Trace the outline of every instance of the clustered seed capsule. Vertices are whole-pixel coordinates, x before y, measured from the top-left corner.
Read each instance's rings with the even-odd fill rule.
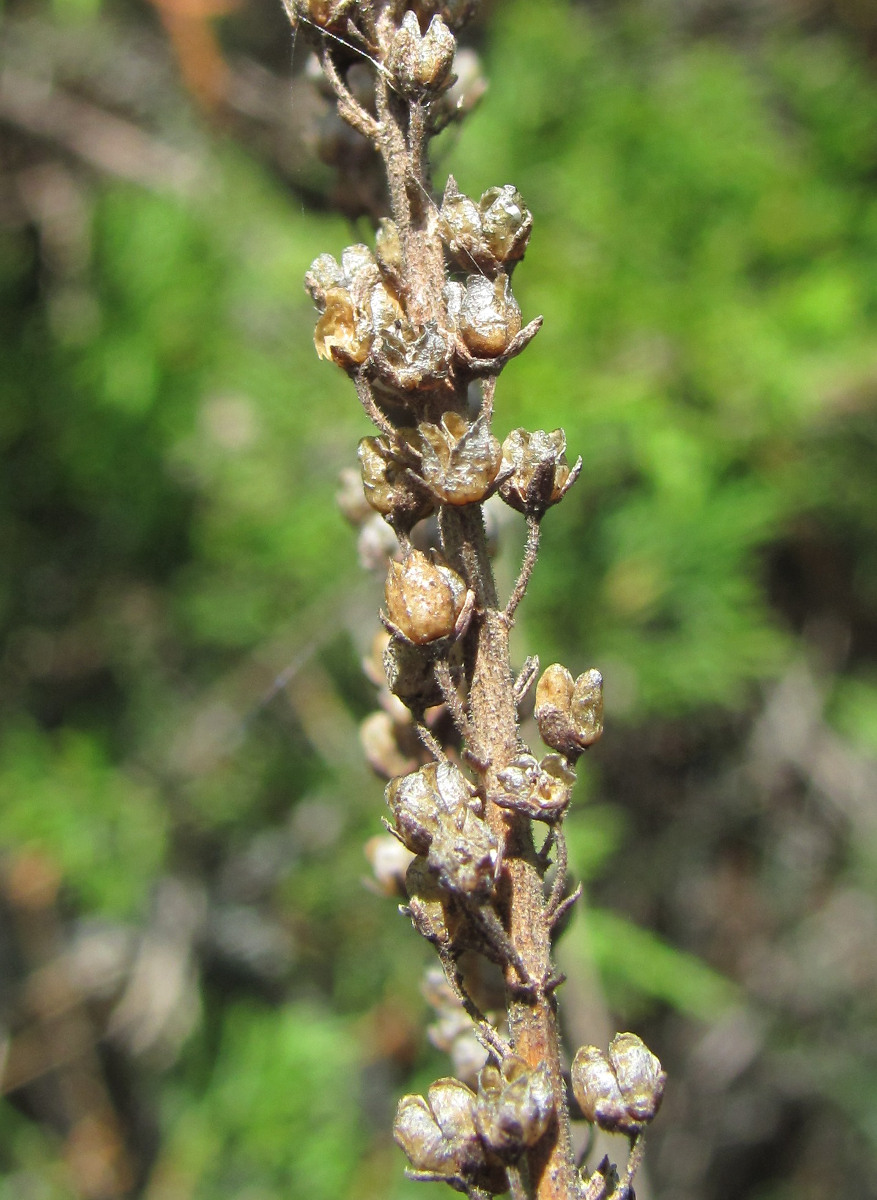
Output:
[[[514,810],[528,816],[532,819],[552,823],[560,819],[565,813],[568,807],[576,777],[575,772],[565,758],[557,754],[546,755],[540,762],[531,754],[521,753],[498,773],[498,779],[505,790],[491,797],[501,807]]]
[[[394,1139],[406,1154],[415,1170],[421,1176],[479,1187],[494,1195],[507,1191],[508,1181],[501,1163],[492,1156],[479,1136],[475,1123],[476,1096],[466,1085],[455,1079],[445,1078],[437,1081],[429,1088],[426,1099],[417,1095],[405,1095],[399,1103],[394,1126]]]
[[[424,422],[418,427],[421,449],[421,471],[424,482],[441,502],[454,505],[482,502],[490,492],[500,467],[501,453],[499,442],[490,432],[486,419],[483,415],[471,423],[457,413],[448,412],[443,415],[440,425]]]
[[[531,1070],[522,1060],[510,1055],[498,1066],[488,1065],[480,1071],[477,1095],[457,1079],[441,1079],[432,1085],[426,1098],[410,1095],[400,1100],[393,1134],[416,1170],[440,1178],[482,1187],[491,1192],[504,1191],[508,1185],[502,1164],[512,1164],[544,1135],[554,1114],[555,1100],[547,1063]]]
[[[449,319],[455,327],[464,347],[477,359],[491,359],[501,357],[522,328],[521,311],[511,291],[508,275],[500,271],[493,280],[479,274],[468,276],[464,285],[453,281],[446,286],[445,294]]]
[[[648,1049],[639,1037],[632,1033],[619,1033],[613,1038],[607,1055],[597,1047],[587,1046],[580,1048],[573,1061],[571,1073],[574,1096],[585,1118],[605,1131],[637,1134],[655,1117],[662,1101],[666,1080],[660,1061]]]
[[[517,511],[534,516],[541,516],[547,508],[559,502],[578,477],[583,462],[580,457],[571,469],[565,456],[566,440],[563,430],[557,429],[550,433],[540,430],[531,433],[519,427],[508,435],[502,445],[502,473],[504,478],[499,490],[502,499]]]
[[[385,589],[385,596],[389,621],[399,635],[414,644],[421,645],[451,636],[455,631],[466,604],[467,590],[464,580],[435,554],[431,556],[413,549],[402,563],[394,561],[390,563]]]
[[[454,264],[465,270],[475,266],[491,275],[504,266],[508,271],[523,257],[532,228],[532,215],[526,207],[520,194],[511,184],[485,191],[477,203],[458,190],[454,178],[449,177],[440,211],[440,231]]]
[[[603,728],[603,680],[599,671],[591,669],[574,680],[570,672],[560,664],[552,664],[544,672],[536,686],[535,715],[540,734],[546,744],[574,761],[587,748],[600,738]]]
[[[486,896],[492,889],[499,860],[499,848],[495,837],[482,817],[482,804],[474,789],[459,769],[448,763],[430,763],[416,771],[392,780],[386,788],[386,798],[395,820],[395,828],[404,845],[416,854],[425,856],[427,864],[445,890],[471,896]]]
[[[382,514],[395,529],[406,532],[418,521],[429,515],[434,510],[435,502],[430,493],[419,481],[415,471],[418,464],[418,456],[411,446],[417,435],[415,429],[398,429],[393,443],[385,436],[364,437],[360,442],[358,450],[363,488],[367,502],[376,511]]]
[[[456,48],[456,39],[440,15],[433,16],[425,34],[421,34],[418,16],[408,9],[390,46],[385,65],[393,75],[398,89],[405,97],[418,98],[427,93],[435,94],[448,85]]]

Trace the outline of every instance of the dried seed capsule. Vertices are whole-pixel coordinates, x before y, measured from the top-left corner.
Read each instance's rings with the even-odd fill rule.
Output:
[[[473,263],[486,266],[496,265],[490,262],[492,257],[486,247],[482,234],[481,215],[478,207],[472,199],[459,191],[454,178],[450,176],[447,183],[440,211],[439,231],[453,258],[470,270]]]
[[[324,253],[314,260],[304,278],[304,284],[306,289],[319,309],[323,311],[326,306],[326,293],[331,289],[345,286],[345,272],[332,254]]]
[[[493,890],[499,859],[499,850],[497,840],[486,823],[469,808],[441,815],[430,845],[427,860],[442,885],[451,892],[473,897],[486,897]]]
[[[374,355],[374,369],[382,380],[401,391],[412,391],[446,378],[452,357],[452,345],[446,333],[432,321],[421,327],[414,326],[407,321],[397,320],[373,331],[381,338]]]
[[[549,823],[556,821],[567,809],[576,777],[575,772],[565,758],[557,754],[547,755],[539,763],[531,754],[520,754],[505,768],[498,772],[498,779],[506,790],[492,798],[500,806],[522,812],[531,818]]]
[[[481,502],[488,495],[499,470],[501,455],[499,442],[491,433],[485,417],[481,415],[471,424],[457,413],[447,412],[442,416],[441,426],[424,421],[418,428],[422,457],[421,474],[426,484],[443,503],[458,505]]]
[[[435,508],[434,498],[418,481],[412,470],[418,461],[408,444],[415,432],[400,428],[395,445],[384,436],[366,437],[360,441],[358,451],[365,497],[370,506],[385,517],[398,530],[408,531],[418,521],[429,515]]]
[[[444,820],[463,825],[467,814],[480,813],[481,805],[474,788],[459,769],[448,763],[429,763],[415,772],[393,779],[384,790],[387,802],[395,818],[397,830],[406,846],[417,854],[426,854]]]
[[[637,1035],[628,1032],[616,1034],[609,1046],[609,1060],[615,1072],[628,1113],[638,1123],[648,1123],[654,1118],[661,1104],[666,1082],[666,1076],[657,1057],[649,1050]]]
[[[468,277],[457,320],[457,328],[464,344],[475,357],[493,358],[501,355],[521,329],[521,311],[511,291],[508,275],[501,271],[493,281],[478,274]]]
[[[430,646],[417,646],[392,637],[383,654],[383,664],[389,691],[413,711],[420,712],[427,708],[442,703],[443,695],[435,677],[434,666],[435,656]]]
[[[595,1046],[582,1047],[576,1054],[572,1067],[572,1082],[574,1095],[585,1118],[606,1131],[636,1134],[654,1118],[660,1106],[666,1082],[666,1076],[659,1061],[636,1035],[629,1033],[615,1035],[610,1045],[608,1057]]]
[[[533,219],[520,194],[511,184],[491,189],[482,194],[479,204],[484,241],[496,259],[503,263],[514,263],[523,257],[532,229]]]
[[[512,1162],[542,1137],[549,1125],[555,1104],[549,1069],[546,1062],[531,1071],[521,1059],[511,1056],[503,1061],[501,1069],[488,1065],[480,1072],[475,1120],[478,1131],[487,1147],[505,1162]]]
[[[394,1126],[394,1138],[416,1170],[440,1175],[453,1176],[457,1169],[453,1145],[446,1139],[434,1117],[426,1100],[418,1095],[406,1095],[399,1101]]]
[[[385,797],[395,819],[395,826],[405,846],[416,854],[426,854],[438,828],[440,801],[436,776],[437,764],[429,764],[421,769],[391,780],[385,790]]]
[[[443,1078],[432,1084],[427,1093],[429,1107],[443,1135],[454,1147],[454,1157],[462,1175],[472,1175],[485,1165],[485,1152],[475,1125],[475,1114],[476,1096],[466,1085],[453,1078]]]
[[[575,481],[581,469],[581,458],[570,468],[565,455],[566,442],[563,430],[558,429],[549,433],[539,430],[531,433],[519,427],[509,433],[502,445],[502,470],[504,475],[511,472],[501,485],[499,491],[504,501],[519,512],[531,515],[541,515],[548,507],[559,502]]]
[[[547,745],[574,760],[601,736],[603,727],[603,714],[602,677],[598,670],[592,669],[582,674],[574,681],[569,671],[560,664],[551,664],[544,673],[537,684],[535,714],[541,737]]]
[[[449,636],[455,632],[456,623],[464,608],[467,589],[462,578],[438,558],[433,558],[413,549],[403,563],[391,562],[385,589],[388,619],[402,636],[415,644],[421,645]]]
[[[442,90],[449,78],[456,48],[456,39],[439,14],[433,17],[425,34],[421,34],[419,21],[415,13],[409,9],[405,14],[388,52],[386,65],[393,74],[400,92],[409,97],[420,97],[426,92],[435,93]]]
[[[400,745],[400,740],[407,742],[406,734],[410,735],[410,727],[399,726],[388,713],[382,710],[370,714],[360,725],[359,734],[361,747],[368,763],[376,773],[386,779],[401,776],[417,767],[417,759],[412,759],[409,745]]]

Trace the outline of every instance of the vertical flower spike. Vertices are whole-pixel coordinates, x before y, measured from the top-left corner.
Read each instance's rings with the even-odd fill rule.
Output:
[[[437,954],[447,1003],[435,1045],[451,1052],[461,1079],[444,1078],[399,1102],[393,1133],[417,1180],[443,1182],[474,1200],[509,1192],[519,1200],[616,1200],[631,1196],[642,1140],[632,1150],[621,1182],[607,1161],[583,1179],[573,1151],[555,992],[560,983],[552,958],[552,938],[571,902],[563,824],[569,810],[577,760],[602,734],[602,675],[592,668],[575,678],[560,663],[547,667],[536,687],[535,718],[550,753],[535,756],[521,738],[525,698],[540,669],[534,656],[514,678],[508,637],[537,562],[543,518],[566,494],[582,467],[567,461],[564,431],[512,429],[501,447],[492,427],[498,376],[541,328],[541,316],[525,324],[509,280],[529,245],[534,219],[514,185],[489,187],[473,200],[449,178],[439,206],[433,193],[428,150],[431,137],[469,112],[485,88],[474,53],[457,47],[456,34],[478,8],[478,0],[282,0],[294,24],[314,48],[334,110],[323,148],[339,171],[345,211],[375,218],[374,250],[362,242],[314,260],[304,282],[317,310],[316,353],[344,368],[375,431],[359,443],[360,477],[344,494],[345,512],[362,527],[359,552],[386,571],[384,622],[386,637],[369,661],[368,675],[380,692],[380,708],[361,727],[367,758],[385,779],[391,843],[376,838],[369,850],[379,888],[402,901],[401,910]],[[572,1065],[573,1090],[586,1117],[604,1128],[637,1136],[659,1108],[665,1081],[660,1064],[633,1034],[620,1034],[606,1052],[584,1046]],[[499,522],[486,503],[494,492],[526,518],[527,532],[520,569],[508,595],[502,598],[491,565]],[[536,820],[551,825],[547,838],[534,836]]]

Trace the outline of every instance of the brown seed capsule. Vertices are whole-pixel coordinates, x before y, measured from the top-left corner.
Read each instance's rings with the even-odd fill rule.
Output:
[[[457,328],[464,344],[475,357],[494,358],[502,354],[522,328],[521,311],[511,291],[508,275],[500,271],[493,281],[481,275],[468,276],[457,319]]]
[[[446,186],[440,211],[440,234],[454,260],[466,269],[470,269],[474,264],[486,267],[494,266],[491,255],[486,246],[482,235],[481,216],[478,206],[472,199],[459,191],[454,178],[450,176]]]
[[[564,814],[568,806],[576,777],[575,772],[563,756],[555,754],[547,755],[539,763],[531,754],[520,754],[505,768],[498,772],[498,778],[505,791],[492,797],[499,806],[516,810],[534,819],[552,823]]]
[[[395,818],[396,827],[405,845],[417,854],[426,854],[444,822],[463,825],[467,814],[480,813],[481,804],[473,787],[459,769],[448,763],[430,763],[414,772],[392,779],[385,790],[386,800]]]
[[[386,65],[394,76],[398,90],[407,97],[416,98],[428,92],[435,93],[441,90],[448,81],[456,49],[456,39],[439,14],[433,17],[425,34],[421,34],[419,21],[415,13],[408,9],[387,53]]]
[[[433,322],[420,326],[415,326],[406,321],[397,320],[374,330],[380,340],[373,357],[374,370],[384,382],[401,391],[408,392],[433,384],[447,377],[452,355],[452,346],[448,335]]]
[[[403,638],[415,644],[421,645],[452,635],[465,604],[467,588],[463,579],[437,557],[433,558],[413,549],[403,563],[391,562],[385,588],[388,619]]]
[[[576,1054],[572,1067],[572,1082],[574,1095],[585,1118],[608,1132],[637,1133],[654,1118],[660,1106],[666,1082],[666,1076],[659,1061],[636,1035],[629,1033],[615,1035],[610,1045],[608,1057],[595,1046],[582,1047]]]
[[[447,504],[458,505],[481,502],[488,495],[499,470],[501,455],[499,441],[492,435],[483,414],[471,424],[457,413],[447,412],[442,417],[441,426],[424,421],[418,428],[422,457],[421,474],[425,482],[438,499]]]
[[[448,891],[472,897],[486,897],[493,890],[499,861],[499,852],[497,840],[486,823],[467,807],[452,814],[442,814],[430,845],[427,860],[440,882]]]
[[[382,514],[395,529],[408,532],[415,523],[434,512],[435,502],[429,491],[419,483],[413,469],[417,464],[417,459],[409,444],[414,435],[414,430],[399,429],[394,443],[384,436],[365,437],[360,441],[358,451],[365,499],[374,510]]]
[[[560,501],[578,477],[582,464],[581,457],[571,469],[565,455],[565,435],[563,430],[529,432],[519,427],[508,435],[502,445],[502,473],[507,475],[499,490],[504,501],[518,511],[530,515],[541,515],[550,506]]]
[[[462,1174],[467,1175],[477,1172],[485,1163],[485,1153],[476,1128],[474,1115],[477,1098],[466,1085],[453,1078],[443,1078],[432,1084],[427,1093],[429,1107],[443,1135],[454,1147],[455,1158]]]
[[[444,1136],[426,1100],[418,1095],[406,1095],[399,1101],[393,1130],[394,1138],[416,1170],[433,1173],[440,1176],[453,1176],[458,1169],[453,1146]]]
[[[503,263],[514,263],[523,257],[532,229],[533,219],[520,194],[511,184],[501,187],[491,188],[482,195],[478,205],[484,241],[496,259]]]
[[[488,1065],[480,1072],[475,1120],[478,1131],[486,1146],[505,1162],[513,1162],[526,1149],[534,1145],[546,1132],[554,1110],[555,1103],[548,1064],[544,1063],[530,1070],[522,1060],[512,1056],[503,1061],[501,1069]]]
[[[552,664],[545,671],[539,681],[536,692],[535,714],[541,737],[546,744],[574,761],[581,753],[601,736],[603,727],[602,675],[594,669],[585,672],[574,681],[569,671],[560,664]]]

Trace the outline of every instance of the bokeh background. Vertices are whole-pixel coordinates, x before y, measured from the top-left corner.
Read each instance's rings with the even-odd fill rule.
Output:
[[[369,886],[363,842],[381,831],[382,784],[364,767],[357,728],[376,703],[359,665],[374,631],[380,579],[358,567],[356,537],[335,506],[338,477],[367,428],[346,379],[312,352],[313,313],[300,281],[312,257],[370,237],[366,224],[332,214],[336,202],[355,209],[343,180],[314,153],[328,140],[280,6],[265,0],[7,0],[0,36],[0,1200],[399,1200],[443,1194],[437,1185],[406,1184],[389,1131],[396,1098],[449,1070],[429,1040],[420,977],[429,955],[391,901]],[[514,280],[526,319],[543,312],[545,329],[499,383],[496,428],[564,426],[584,475],[545,526],[544,551],[519,622],[517,652],[605,673],[608,731],[589,757],[569,824],[572,865],[588,896],[558,951],[569,981],[562,993],[571,1046],[634,1027],[662,1057],[672,1079],[638,1194],[658,1200],[869,1200],[877,1168],[877,7],[868,0],[622,0],[615,3],[487,2],[470,35],[490,86],[478,109],[439,146],[438,183],[451,168],[467,193],[513,181],[536,215],[531,247]],[[524,533],[515,517],[501,524],[500,578],[511,580]]]

